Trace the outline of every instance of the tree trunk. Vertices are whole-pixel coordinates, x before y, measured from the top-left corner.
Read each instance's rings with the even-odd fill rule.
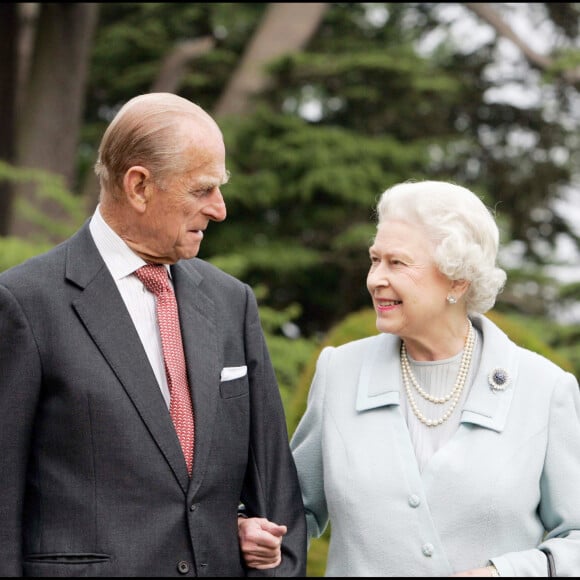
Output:
[[[316,31],[330,3],[269,3],[263,19],[248,46],[237,68],[213,111],[216,116],[249,113],[252,109],[252,97],[266,88],[267,80],[265,65],[270,61],[285,54],[303,49]]]
[[[215,40],[211,37],[204,37],[196,39],[184,41],[177,43],[172,50],[163,61],[161,65],[160,71],[151,88],[151,92],[166,92],[177,93],[188,65],[191,61],[207,53],[215,46]]]
[[[0,8],[0,67],[0,119],[2,119],[2,131],[0,137],[0,160],[14,165],[16,152],[15,141],[16,93],[18,74],[17,66],[18,12],[18,5],[14,3],[1,3]],[[13,198],[13,188],[11,183],[0,178],[0,236],[7,235],[12,216]]]
[[[78,138],[83,116],[86,84],[93,38],[98,16],[98,3],[41,3],[36,30],[36,36],[28,78],[24,86],[17,124],[17,164],[21,167],[27,167],[45,170],[63,176],[65,186],[72,190],[75,186],[75,181]],[[16,215],[12,225],[12,234],[23,236],[34,233],[35,228]],[[53,203],[41,201],[47,219],[62,218],[59,208]],[[17,188],[17,195],[31,201],[34,189],[29,185]],[[38,208],[38,200],[34,202]]]

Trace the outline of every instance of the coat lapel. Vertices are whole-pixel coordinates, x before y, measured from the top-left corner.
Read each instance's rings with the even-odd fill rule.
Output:
[[[178,262],[172,269],[172,276],[179,308],[179,313],[190,388],[192,396],[195,424],[195,442],[193,472],[190,491],[194,492],[200,484],[205,465],[209,458],[211,439],[215,429],[216,408],[219,392],[221,366],[218,354],[215,302],[199,288],[203,277],[192,267],[190,262],[182,263]]]
[[[87,224],[69,243],[65,277],[83,291],[72,305],[93,340],[121,383],[184,490],[188,488],[189,480],[181,448],[158,384],[136,330],[114,281],[92,240]]]
[[[380,334],[373,338],[362,362],[359,380],[357,388],[356,410],[360,412],[384,406],[399,404],[401,375],[398,356],[399,340],[390,335]]]
[[[519,358],[516,345],[494,324],[484,316],[472,316],[473,324],[481,331],[484,340],[481,361],[470,392],[462,411],[461,422],[474,424],[500,432],[504,429],[513,395],[513,386],[517,380]],[[384,406],[399,404],[401,377],[398,352],[400,341],[392,335],[381,334],[375,337],[363,360],[357,390],[356,411],[362,411]],[[489,377],[497,370],[505,371],[510,381],[504,390],[492,390]]]
[[[504,429],[511,404],[518,373],[519,359],[516,345],[495,325],[487,318],[483,316],[474,316],[472,320],[474,325],[482,332],[484,342],[480,364],[468,397],[463,409],[461,417],[461,422],[474,424],[500,432]],[[503,390],[492,389],[490,377],[499,370],[503,371],[510,381]]]

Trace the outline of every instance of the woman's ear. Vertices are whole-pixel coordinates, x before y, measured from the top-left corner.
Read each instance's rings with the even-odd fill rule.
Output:
[[[451,289],[454,296],[458,301],[465,293],[469,288],[471,282],[461,279],[463,280],[453,280],[451,283]]]
[[[149,170],[141,166],[132,166],[126,171],[123,180],[124,191],[128,202],[137,212],[144,212],[147,206],[151,193],[150,189]]]

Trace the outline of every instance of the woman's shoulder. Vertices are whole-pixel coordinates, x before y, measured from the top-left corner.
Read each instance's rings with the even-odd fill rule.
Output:
[[[337,345],[328,345],[323,348],[323,350],[336,352],[338,354],[343,355],[351,353],[359,353],[369,350],[373,350],[382,346],[399,341],[399,338],[394,335],[379,333],[378,334],[365,337],[347,342]]]
[[[494,360],[511,361],[507,364],[514,364],[520,381],[524,381],[528,385],[540,385],[545,388],[550,385],[555,386],[562,384],[571,385],[578,389],[578,381],[574,375],[544,355],[516,343],[493,322],[489,318],[481,317],[478,323],[483,332],[484,344],[484,353]]]
[[[517,347],[520,355],[522,374],[532,383],[540,386],[544,388],[549,387],[555,390],[554,392],[560,393],[572,390],[576,395],[580,390],[578,380],[576,376],[541,354],[522,347]]]
[[[327,345],[321,351],[318,360],[318,367],[330,367],[336,372],[341,372],[341,370],[346,368],[353,369],[375,365],[377,360],[390,361],[394,355],[398,354],[400,339],[394,335],[382,333],[354,340],[338,345]]]

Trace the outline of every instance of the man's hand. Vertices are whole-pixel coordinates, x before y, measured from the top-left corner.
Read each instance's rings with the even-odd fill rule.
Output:
[[[279,565],[281,561],[281,549],[282,539],[288,528],[284,525],[279,525],[272,522],[265,518],[250,518],[238,517],[238,533],[240,546],[246,566],[261,570],[273,568]]]

